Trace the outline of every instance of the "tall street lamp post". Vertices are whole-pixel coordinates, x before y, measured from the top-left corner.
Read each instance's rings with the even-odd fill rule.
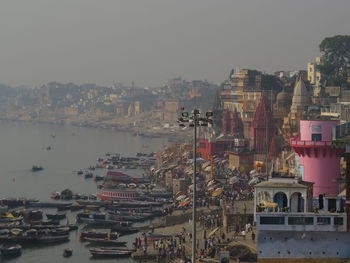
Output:
[[[197,158],[197,127],[204,126],[213,125],[213,113],[210,111],[206,112],[205,116],[202,116],[199,109],[194,109],[191,113],[185,112],[183,108],[182,111],[181,116],[178,120],[179,126],[185,128],[187,123],[189,127],[194,127],[194,132],[193,155],[193,185],[192,208],[192,263],[196,263],[196,245],[197,241],[196,236],[196,199],[197,201],[196,192]]]

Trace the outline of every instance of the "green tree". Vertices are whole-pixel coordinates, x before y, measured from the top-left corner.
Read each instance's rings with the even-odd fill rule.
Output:
[[[321,62],[318,68],[320,70],[322,77],[322,81],[326,82],[327,85],[338,85],[343,86],[347,83],[347,79],[350,72],[350,35],[337,35],[332,37],[328,37],[323,40],[319,46],[320,50],[322,53]]]

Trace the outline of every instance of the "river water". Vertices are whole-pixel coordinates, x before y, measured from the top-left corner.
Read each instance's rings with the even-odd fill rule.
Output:
[[[82,176],[76,175],[75,171],[95,165],[97,158],[103,156],[108,152],[119,153],[124,156],[134,156],[138,151],[147,153],[158,151],[167,143],[167,138],[150,138],[136,137],[128,133],[109,130],[68,126],[61,126],[12,122],[0,122],[0,197],[25,197],[36,198],[43,201],[48,201],[52,192],[68,188],[77,193],[94,193],[99,192],[93,179],[87,180]],[[24,263],[69,262],[113,262],[117,259],[92,259],[85,243],[78,242],[78,230],[70,234],[70,242],[57,245],[27,248],[23,249],[21,257],[9,260],[0,259],[0,261]],[[62,258],[63,248],[73,248],[73,256],[69,258]],[[123,171],[131,175],[142,176],[142,170],[135,169]],[[39,165],[44,167],[43,171],[32,173],[31,169],[32,165]],[[120,238],[129,242],[129,247],[136,235]],[[94,170],[94,174],[104,175],[106,170]],[[132,262],[132,259],[118,259],[118,262]],[[52,150],[46,150],[49,145]],[[70,217],[74,217],[74,213]]]

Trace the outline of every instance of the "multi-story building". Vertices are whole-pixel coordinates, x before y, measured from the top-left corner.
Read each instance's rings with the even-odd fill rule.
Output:
[[[176,99],[167,99],[169,100],[165,100],[163,106],[163,121],[166,121],[174,123],[178,120],[180,107],[180,101]]]
[[[337,103],[332,103],[330,106],[324,107],[321,108],[321,116],[328,117],[336,119],[338,119],[343,122],[347,122],[350,121],[350,102],[339,102]]]
[[[255,111],[262,96],[265,96],[272,111],[272,105],[278,92],[282,89],[282,83],[279,82],[277,77],[265,74],[256,70],[242,69],[236,71],[232,70],[229,79],[224,82],[221,93],[221,97],[223,108],[232,111],[235,109],[240,113],[244,124],[244,134],[246,138],[250,138],[250,129],[253,119]]]
[[[311,62],[307,63],[307,79],[310,83],[312,85],[319,87],[321,83],[321,74],[319,70],[317,68],[318,65],[320,65],[321,59],[320,57],[317,57],[315,61],[316,62]]]

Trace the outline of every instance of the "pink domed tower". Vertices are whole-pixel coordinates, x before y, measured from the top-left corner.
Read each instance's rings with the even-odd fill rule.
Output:
[[[344,152],[344,148],[332,148],[333,135],[335,128],[340,122],[336,120],[300,120],[300,138],[290,138],[290,145],[300,157],[300,168],[303,180],[315,183],[313,189],[313,196],[317,197],[321,194],[325,194],[329,196],[336,196],[339,192],[340,163],[340,155]]]

